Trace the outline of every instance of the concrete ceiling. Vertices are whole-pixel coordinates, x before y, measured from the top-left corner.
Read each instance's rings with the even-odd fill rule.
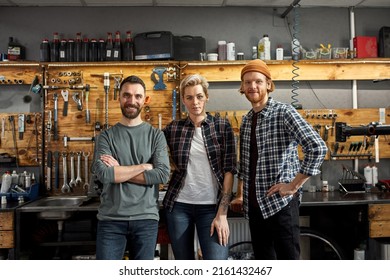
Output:
[[[85,7],[108,6],[152,6],[159,7],[168,6],[193,7],[197,6],[206,7],[217,7],[240,6],[267,7],[287,7],[295,1],[293,0],[0,0],[0,6],[15,7],[28,7],[71,6],[76,7],[81,6]],[[303,7],[362,7],[385,7],[390,8],[390,0],[301,0],[299,4]]]

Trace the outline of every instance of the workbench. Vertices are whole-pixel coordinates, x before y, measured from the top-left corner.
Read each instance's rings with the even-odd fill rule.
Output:
[[[362,241],[367,247],[366,259],[378,259],[376,241],[390,236],[390,232],[385,231],[390,223],[389,216],[377,214],[390,209],[390,192],[385,192],[373,191],[369,193],[345,193],[338,191],[332,192],[304,192],[300,210],[301,217],[309,217],[310,223],[309,228],[313,229],[324,234],[336,242],[343,249],[345,258],[348,259],[353,259],[353,251]],[[32,217],[36,218],[36,210],[30,210],[27,203],[20,205],[9,205],[11,208],[2,208],[0,211],[14,211],[15,215],[15,258],[18,259],[23,250],[29,249],[24,239],[27,231],[30,236],[34,225]],[[81,220],[90,219],[93,226],[96,224],[96,215],[99,201],[96,199],[84,205],[69,208],[68,211],[74,211],[76,216]],[[94,247],[94,239],[87,241],[70,241],[67,245],[72,246],[87,245]],[[379,223],[383,235],[378,235],[378,230],[371,228]],[[56,242],[45,242],[46,248],[50,245],[54,246]],[[230,213],[232,218],[240,216],[235,213]],[[91,229],[92,232],[96,229]]]

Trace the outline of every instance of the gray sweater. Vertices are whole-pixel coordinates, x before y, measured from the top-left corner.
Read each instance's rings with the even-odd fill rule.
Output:
[[[98,138],[92,169],[101,183],[103,183],[103,190],[100,197],[101,203],[98,210],[97,218],[100,220],[119,220],[124,221],[133,220],[152,219],[159,220],[158,209],[158,184],[164,184],[168,181],[170,173],[169,159],[165,137],[161,131],[151,126],[149,123],[144,122],[136,127],[128,127],[119,123],[101,133]],[[102,154],[112,155],[118,162],[122,166],[136,165],[144,163],[152,163],[153,169],[144,172],[146,185],[142,185],[125,182],[123,183],[114,183],[114,167],[108,167],[99,159]]]

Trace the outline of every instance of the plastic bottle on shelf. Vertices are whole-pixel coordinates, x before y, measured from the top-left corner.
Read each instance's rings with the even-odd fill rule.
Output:
[[[76,35],[74,50],[74,61],[77,62],[82,62],[82,37],[80,32],[79,31]]]
[[[40,45],[40,61],[43,62],[49,62],[50,60],[50,47],[49,40],[47,39],[43,39]]]
[[[75,58],[75,53],[74,49],[75,47],[75,43],[74,39],[69,39],[67,43],[67,54],[68,62],[74,62]]]
[[[218,41],[218,60],[226,60],[227,58],[227,46],[226,41]]]
[[[116,61],[121,61],[122,59],[122,49],[121,40],[121,36],[119,31],[118,30],[115,34],[115,39],[113,47],[113,60]]]
[[[131,31],[127,31],[126,34],[126,38],[123,47],[123,60],[126,61],[130,61],[134,60],[133,47],[133,42],[131,34]]]
[[[262,38],[259,40],[258,45],[258,58],[262,60],[270,60],[271,58],[271,43],[268,35],[266,34],[264,34]]]
[[[53,35],[53,40],[51,43],[50,49],[51,51],[50,58],[51,62],[58,62],[59,60],[59,51],[60,43],[59,36],[58,32],[54,32]]]
[[[9,37],[8,49],[7,52],[8,56],[8,60],[11,61],[23,60],[24,58],[24,53],[25,51],[24,46],[15,41],[13,37]]]
[[[99,38],[98,45],[98,61],[105,61],[106,44],[105,40],[102,37],[100,40]]]
[[[322,181],[322,190],[321,188],[322,192],[328,192],[329,190],[328,181],[324,181],[326,180]]]
[[[81,61],[84,62],[88,62],[89,60],[89,40],[88,38],[84,38],[82,43],[81,54]]]
[[[258,57],[258,51],[257,46],[252,46],[252,60],[259,58]]]
[[[67,52],[67,40],[63,39],[61,39],[59,49],[59,61],[62,62],[66,62],[68,61]]]
[[[106,56],[105,54],[106,61],[113,61],[113,44],[112,33],[110,32],[107,33],[106,48]]]
[[[89,55],[89,61],[93,62],[97,62],[98,60],[98,44],[97,40],[93,38],[90,42]]]
[[[231,61],[235,60],[235,43],[231,42],[230,41],[227,45],[227,53],[226,51],[227,56],[227,60]]]
[[[284,51],[281,45],[278,45],[276,49],[276,60],[283,60],[284,56]]]

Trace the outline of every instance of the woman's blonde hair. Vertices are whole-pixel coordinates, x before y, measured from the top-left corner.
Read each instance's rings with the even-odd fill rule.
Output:
[[[207,98],[209,97],[208,94],[208,90],[209,84],[206,79],[202,76],[198,74],[194,74],[186,77],[181,81],[180,86],[180,91],[181,97],[184,97],[184,91],[186,87],[192,86],[201,85],[204,92]]]

